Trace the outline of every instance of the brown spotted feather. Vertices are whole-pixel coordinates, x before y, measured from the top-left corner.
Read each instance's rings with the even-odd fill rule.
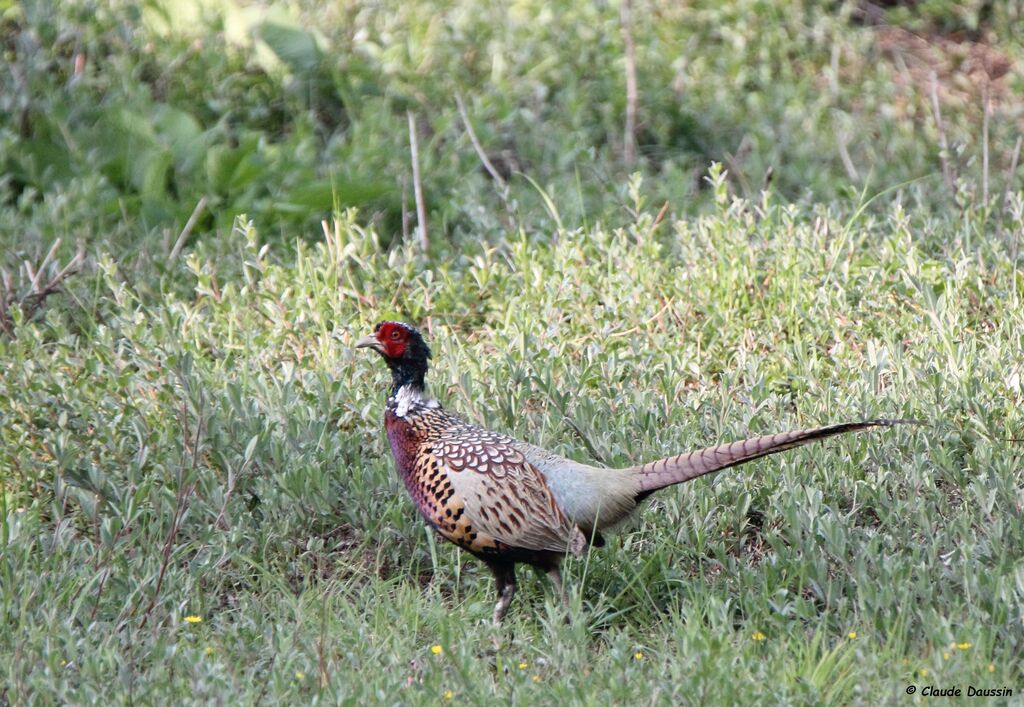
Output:
[[[580,552],[586,541],[580,530],[564,516],[541,472],[526,460],[511,438],[480,428],[440,408],[415,405],[401,417],[389,408],[385,422],[402,478],[421,513],[445,538],[478,555],[529,556],[531,552],[552,553]]]

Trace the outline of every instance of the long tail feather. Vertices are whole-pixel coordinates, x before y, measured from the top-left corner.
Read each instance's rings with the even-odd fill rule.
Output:
[[[642,498],[659,489],[688,481],[700,476],[833,436],[878,427],[888,427],[900,424],[922,424],[913,420],[887,419],[878,419],[866,421],[838,424],[819,428],[799,430],[752,438],[702,449],[659,460],[633,468],[639,476],[639,489],[638,498]]]

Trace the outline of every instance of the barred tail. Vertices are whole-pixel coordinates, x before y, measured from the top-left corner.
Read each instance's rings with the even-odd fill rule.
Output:
[[[661,488],[685,482],[703,475],[836,435],[878,427],[889,427],[900,424],[922,424],[913,420],[877,419],[866,421],[838,424],[819,428],[799,430],[752,438],[685,453],[636,467],[632,470],[639,475],[638,500]]]

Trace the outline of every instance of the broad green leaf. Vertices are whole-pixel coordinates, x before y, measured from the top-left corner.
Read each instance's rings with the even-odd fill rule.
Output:
[[[312,73],[318,66],[321,60],[321,53],[312,34],[296,27],[292,27],[276,22],[268,21],[260,25],[258,32],[260,37],[271,49],[278,58],[294,73],[300,75],[306,75]]]
[[[359,206],[384,196],[393,191],[393,187],[385,183],[379,182],[325,180],[292,189],[283,199],[274,202],[274,208],[282,212],[299,214],[311,211],[329,211],[336,206],[340,207]]]
[[[202,150],[205,141],[202,129],[197,120],[190,114],[184,111],[165,104],[161,104],[155,107],[153,117],[153,124],[160,140],[170,148],[176,160],[180,162],[190,162],[195,159]]]

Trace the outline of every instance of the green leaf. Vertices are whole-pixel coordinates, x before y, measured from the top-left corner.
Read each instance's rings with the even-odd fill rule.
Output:
[[[202,151],[205,141],[203,131],[197,120],[189,113],[165,104],[155,106],[153,117],[153,125],[161,142],[169,147],[176,161],[186,163],[194,161]]]
[[[56,183],[68,179],[73,175],[72,158],[65,144],[56,143],[48,139],[43,138],[24,141],[17,152],[12,152],[10,163],[5,170],[27,183],[44,190]]]
[[[119,135],[121,145],[126,149],[137,148],[140,144],[151,145],[159,142],[152,122],[142,114],[125,108],[115,108],[107,112],[103,120],[107,123],[110,129]]]
[[[340,207],[359,206],[389,194],[394,188],[383,182],[324,180],[292,189],[283,199],[276,201],[273,205],[276,210],[286,213],[302,214],[311,211],[330,211],[336,206]]]
[[[312,34],[298,28],[285,25],[275,22],[268,21],[261,24],[258,30],[259,36],[270,48],[280,61],[286,65],[294,74],[307,75],[311,73],[319,66],[321,59],[321,53]]]
[[[205,165],[207,178],[212,188],[219,191],[226,191],[229,182],[243,155],[241,149],[233,149],[226,145],[214,145],[206,153]]]
[[[164,199],[167,195],[167,184],[168,174],[173,162],[170,152],[162,148],[153,148],[142,152],[136,155],[131,164],[131,183],[137,189],[144,199],[155,200]]]

